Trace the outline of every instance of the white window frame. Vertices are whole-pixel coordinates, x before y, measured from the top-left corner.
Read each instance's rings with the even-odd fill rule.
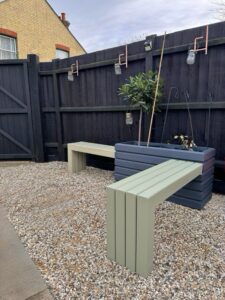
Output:
[[[55,57],[61,59],[69,58],[70,56],[70,55],[69,51],[64,50],[59,48],[56,48],[56,53]],[[61,58],[63,57],[59,57],[57,54],[59,53],[66,53],[67,55],[68,56]]]
[[[1,34],[0,35],[0,60],[5,59],[17,59],[17,47],[16,38],[11,37]],[[10,50],[8,49],[4,49],[1,42],[1,37],[2,37],[9,40],[10,44]],[[3,51],[6,52],[13,54],[13,57],[5,58],[3,58]]]

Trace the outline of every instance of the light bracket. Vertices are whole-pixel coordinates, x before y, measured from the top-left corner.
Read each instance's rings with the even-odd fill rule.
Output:
[[[68,72],[68,80],[70,81],[74,81],[74,75],[75,73],[78,77],[79,75],[79,63],[77,59],[74,65],[73,63],[71,66],[71,68]]]
[[[115,73],[116,75],[120,75],[122,73],[121,68],[122,65],[125,65],[126,68],[128,68],[128,47],[129,46],[125,45],[125,53],[121,54],[119,54],[118,62],[116,62],[114,66],[115,68]]]
[[[125,65],[126,68],[128,68],[128,47],[129,46],[125,45],[125,52],[124,54],[120,54],[119,57],[119,64],[120,66]]]
[[[72,74],[77,74],[75,75],[79,76],[79,62],[80,61],[76,60],[75,64],[72,64],[71,67]]]
[[[204,51],[206,56],[208,53],[208,40],[209,26],[207,25],[206,27],[205,36],[203,36],[195,37],[194,42],[194,49],[192,49],[192,51],[197,52]],[[205,47],[201,48],[197,48],[197,42],[200,40],[202,40],[205,39]]]
[[[194,42],[194,47],[193,49],[189,49],[187,59],[186,61],[188,65],[193,65],[195,63],[196,55],[199,52],[204,51],[206,56],[208,53],[208,42],[209,26],[207,25],[206,27],[205,36],[201,36],[195,37]],[[199,48],[197,48],[197,42],[204,39],[205,39],[205,47]]]

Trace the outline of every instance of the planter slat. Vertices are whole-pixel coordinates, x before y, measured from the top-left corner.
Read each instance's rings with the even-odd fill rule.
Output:
[[[124,159],[130,161],[145,162],[143,163],[158,164],[164,162],[168,159],[166,158],[160,157],[147,155],[143,155],[134,153],[130,153],[118,151],[116,153],[116,159]]]
[[[174,203],[179,204],[190,207],[196,209],[202,209],[205,205],[211,198],[212,197],[212,193],[210,193],[203,201],[199,201],[191,199],[190,199],[183,197],[174,195],[168,199],[169,201]]]
[[[119,151],[124,152],[133,153],[156,156],[161,157],[172,158],[186,160],[194,161],[199,162],[203,162],[215,156],[215,149],[211,148],[201,147],[198,148],[203,152],[181,150],[172,148],[172,145],[166,145],[167,148],[163,148],[159,146],[161,145],[156,143],[151,143],[150,147],[142,146],[138,146],[135,144],[123,143],[119,143],[115,145],[116,152]],[[175,150],[169,153],[168,149],[172,149]]]
[[[212,187],[212,182],[207,188],[202,190],[203,191],[196,191],[184,188],[177,192],[175,195],[178,196],[189,198],[198,201],[202,201],[206,198],[207,198],[210,193],[211,193]]]

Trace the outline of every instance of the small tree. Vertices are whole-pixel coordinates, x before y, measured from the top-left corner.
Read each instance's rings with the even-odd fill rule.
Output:
[[[139,107],[140,109],[139,122],[138,145],[140,145],[141,138],[142,124],[142,119],[143,111],[149,113],[151,112],[155,95],[157,75],[151,71],[146,72],[148,73],[140,73],[132,77],[129,77],[128,82],[122,85],[119,89],[119,95],[129,102],[130,105]],[[159,101],[162,95],[162,80],[160,80],[159,85],[158,95],[155,109],[159,111],[158,107]]]

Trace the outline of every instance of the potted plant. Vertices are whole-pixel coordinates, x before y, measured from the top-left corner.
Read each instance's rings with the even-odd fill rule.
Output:
[[[155,110],[158,110],[159,99],[162,94],[162,81],[158,79],[157,85],[156,74],[150,71],[146,74],[140,74],[129,78],[128,82],[123,85],[119,90],[119,94],[131,104],[140,107],[139,128],[138,141],[119,143],[115,145],[116,152],[115,165],[115,179],[119,180],[150,167],[156,165],[169,159],[178,159],[203,163],[203,174],[197,178],[173,195],[169,200],[174,202],[180,204],[194,208],[200,209],[210,200],[212,193],[213,176],[214,166],[215,149],[204,147],[200,147],[196,146],[192,138],[184,134],[179,134],[173,137],[174,140],[172,144],[141,142],[142,115],[144,111],[149,113],[153,116]],[[155,91],[157,86],[157,100]]]
[[[152,110],[155,96],[155,92],[157,83],[157,75],[151,71],[146,72],[148,73],[140,73],[132,77],[129,77],[128,82],[122,85],[119,89],[119,95],[123,97],[131,106],[136,106],[140,108],[139,120],[138,141],[138,145],[140,146],[142,131],[142,120],[143,112],[150,113]],[[162,95],[162,80],[159,80],[158,95],[155,105],[155,111],[159,110],[158,107],[159,101]]]

